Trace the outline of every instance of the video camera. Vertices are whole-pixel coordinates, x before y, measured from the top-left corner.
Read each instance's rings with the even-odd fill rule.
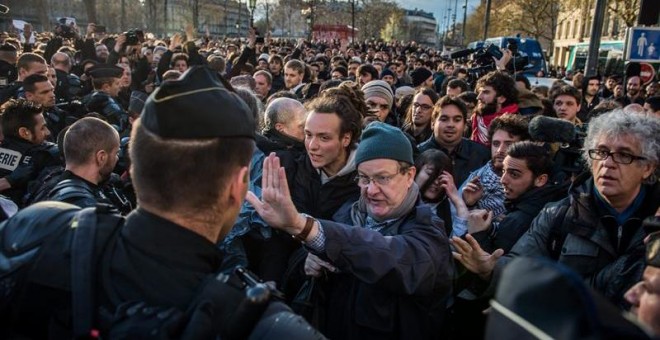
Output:
[[[132,29],[123,33],[126,37],[126,44],[127,46],[138,45],[144,42],[144,33],[142,30],[136,29]]]
[[[457,59],[469,57],[472,61],[474,66],[468,70],[468,81],[471,85],[478,79],[489,72],[496,70],[496,66],[493,57],[496,59],[502,59],[503,53],[499,47],[492,43],[488,43],[473,49],[471,48],[454,52],[450,54],[450,59]],[[515,39],[507,39],[507,49],[511,51],[512,55],[512,59],[506,66],[507,70],[513,73],[523,70],[529,66],[529,57],[521,54]]]
[[[71,18],[62,17],[58,19],[58,23],[55,28],[55,33],[63,38],[72,39],[76,37],[76,33],[73,28],[73,25],[75,25],[75,21]]]

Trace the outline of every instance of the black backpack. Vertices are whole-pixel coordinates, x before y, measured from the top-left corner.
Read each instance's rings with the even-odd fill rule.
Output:
[[[240,275],[221,275],[208,278],[201,284],[198,293],[185,312],[174,308],[148,305],[142,301],[131,301],[123,303],[113,312],[104,311],[97,300],[107,283],[102,277],[105,271],[99,270],[98,265],[107,255],[106,249],[114,246],[125,220],[110,206],[104,205],[83,209],[66,203],[47,201],[27,207],[0,225],[0,333],[5,338],[45,337],[64,338],[95,338],[102,336],[113,339],[188,339],[215,338],[219,333],[223,339],[242,339],[250,336],[257,339],[278,339],[285,336],[291,339],[323,339],[322,335],[307,324],[302,317],[292,313],[288,307],[278,302],[270,303],[268,288],[244,271],[236,270]],[[43,324],[31,317],[44,311],[29,310],[20,304],[34,298],[27,287],[36,283],[57,290],[68,291],[55,299],[61,304],[71,300],[71,308],[62,312],[63,316],[57,321],[72,320],[72,324],[53,337],[52,326]],[[69,288],[63,281],[62,277],[71,279]],[[55,304],[54,309],[63,307]]]

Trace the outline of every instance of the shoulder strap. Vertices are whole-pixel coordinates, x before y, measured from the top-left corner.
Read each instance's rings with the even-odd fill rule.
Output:
[[[71,262],[72,286],[73,334],[75,338],[84,338],[90,336],[95,321],[96,293],[96,267],[101,249],[112,239],[116,237],[118,231],[123,224],[123,218],[116,214],[111,213],[112,209],[105,205],[98,205],[95,207],[87,208],[80,211],[73,221],[72,226],[75,230],[72,245],[72,258]]]

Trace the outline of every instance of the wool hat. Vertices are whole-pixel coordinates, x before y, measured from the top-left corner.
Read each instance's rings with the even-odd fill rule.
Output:
[[[386,100],[389,107],[392,107],[394,94],[393,93],[391,87],[387,82],[380,80],[373,80],[362,86],[362,92],[363,90],[366,99],[373,97],[378,97]]]
[[[395,92],[395,96],[397,99],[397,100],[407,95],[412,95],[415,93],[415,89],[409,86],[400,86],[402,87],[398,87]]]
[[[165,82],[148,98],[143,109],[141,117],[142,127],[164,139],[202,139],[222,137],[227,138],[250,138],[254,139],[255,123],[252,112],[247,105],[234,91],[231,85],[219,77],[216,72],[205,66],[193,66],[178,79]]]
[[[265,53],[261,53],[263,54],[260,54],[258,60],[257,60],[258,62],[262,60],[266,61],[267,63],[269,59],[269,54]]]
[[[413,153],[411,144],[401,130],[388,124],[380,122],[373,122],[363,131],[361,141],[359,142],[355,157],[355,162],[356,166],[363,162],[375,159],[389,159],[406,162],[413,165]]]
[[[412,71],[410,75],[412,79],[413,85],[415,88],[419,86],[425,82],[426,80],[432,76],[432,72],[424,67],[420,67]]]
[[[380,74],[380,79],[387,75],[392,76],[396,81],[397,77],[396,74],[391,70],[388,68],[383,68],[383,69]]]

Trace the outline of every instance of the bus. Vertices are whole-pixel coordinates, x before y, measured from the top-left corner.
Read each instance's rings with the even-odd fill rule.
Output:
[[[624,58],[623,60],[624,41],[601,41],[599,51],[599,55],[597,71],[599,75],[607,76],[613,74],[623,74],[624,70]],[[569,72],[580,70],[584,71],[586,66],[586,60],[588,55],[589,43],[578,43],[570,48],[568,63],[566,69]]]
[[[524,56],[529,57],[529,63],[527,68],[522,73],[526,75],[535,76],[539,71],[543,71],[547,76],[548,72],[547,65],[544,53],[540,44],[537,40],[529,38],[515,37],[496,37],[494,38],[488,38],[485,42],[481,41],[472,42],[468,44],[468,48],[478,48],[492,44],[493,44],[501,48],[507,48],[511,42],[515,42],[518,47],[518,51]]]

